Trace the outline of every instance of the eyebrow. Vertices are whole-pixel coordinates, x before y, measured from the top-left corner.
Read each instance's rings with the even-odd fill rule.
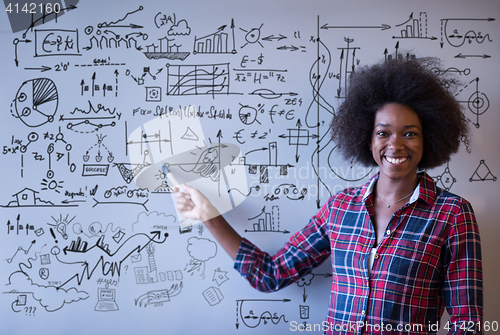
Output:
[[[402,127],[407,128],[416,128],[420,129],[420,127],[416,125],[405,125]],[[375,127],[386,127],[390,126],[390,124],[386,124],[380,123],[374,126]]]

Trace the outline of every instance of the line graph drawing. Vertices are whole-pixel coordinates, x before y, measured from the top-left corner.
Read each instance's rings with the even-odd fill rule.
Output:
[[[57,21],[58,18],[68,12],[77,8],[76,4],[77,2],[64,8],[63,9],[60,3],[49,4],[44,10],[40,12],[36,10],[36,4],[30,4],[30,7],[27,6],[25,9],[26,12],[32,12],[31,15],[20,16],[16,15],[15,11],[6,10],[8,15],[11,22],[12,31],[16,32],[24,30],[23,38],[25,38],[29,31],[33,31],[33,28],[40,25],[53,20]],[[17,8],[17,3],[16,5],[12,4]],[[11,8],[11,6],[7,8]],[[35,9],[33,13],[34,7]]]
[[[26,255],[27,255],[33,246],[36,242],[36,240],[32,240],[28,248],[26,249],[25,249],[21,246],[20,245],[16,251],[13,256],[7,259],[6,258],[7,263],[11,263],[19,252],[21,251]]]
[[[221,63],[217,64],[187,65],[175,65],[167,64],[167,81],[166,85],[167,89],[166,95],[210,95],[213,97],[220,94],[230,95],[230,74],[229,63]]]
[[[145,28],[141,25],[132,23],[126,24],[120,24],[130,16],[143,10],[144,6],[140,6],[139,8],[133,11],[129,12],[123,17],[114,21],[107,22],[105,21],[97,24],[97,29],[89,41],[89,45],[83,48],[83,49],[88,51],[95,48],[101,49],[121,48],[119,47],[133,48],[139,51],[142,51],[142,46],[138,46],[138,39],[141,38],[145,42],[148,38],[148,34],[140,32],[132,32],[127,34],[123,34],[115,32],[124,29],[140,29]],[[94,27],[90,25],[86,27],[84,31],[86,35],[92,35],[94,32]]]
[[[102,22],[97,25],[99,29],[100,28],[119,27],[123,27],[127,28],[129,27],[136,28],[143,27],[134,24],[124,25],[120,25],[118,24],[126,20],[128,16],[130,16],[143,10],[144,8],[143,6],[139,6],[136,10],[126,13],[125,16],[115,21],[105,22],[107,21]]]
[[[116,121],[120,120],[122,113],[116,112],[116,107],[112,109],[106,107],[102,104],[98,103],[96,109],[90,100],[88,101],[88,109],[81,109],[76,106],[70,114],[74,116],[65,117],[63,113],[59,117],[59,121],[63,122],[65,121],[69,121],[66,126],[68,129],[78,133],[91,133],[96,132],[106,127],[112,127],[116,126]],[[107,114],[107,116],[97,116],[98,113]],[[82,114],[87,116],[77,116]],[[91,116],[95,114],[96,116]]]

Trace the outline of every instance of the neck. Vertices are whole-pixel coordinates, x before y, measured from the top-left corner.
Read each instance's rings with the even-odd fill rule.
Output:
[[[415,173],[407,178],[395,180],[390,179],[380,174],[378,180],[376,190],[378,193],[385,201],[390,202],[394,201],[409,194],[417,187],[419,180],[419,176]]]

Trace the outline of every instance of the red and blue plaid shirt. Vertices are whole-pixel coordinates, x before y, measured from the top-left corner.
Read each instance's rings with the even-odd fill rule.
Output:
[[[331,256],[333,270],[331,296],[328,314],[323,329],[327,334],[418,334],[435,333],[445,307],[450,315],[449,323],[445,324],[450,334],[481,333],[483,312],[482,269],[479,231],[473,210],[469,202],[436,186],[433,180],[425,172],[420,175],[419,185],[407,203],[394,213],[378,246],[370,275],[367,266],[367,259],[376,241],[374,229],[370,217],[374,207],[372,190],[378,174],[362,187],[347,189],[333,196],[329,200],[302,230],[293,235],[283,248],[274,257],[261,251],[244,238],[240,246],[234,267],[257,289],[265,292],[276,291],[298,280]]]

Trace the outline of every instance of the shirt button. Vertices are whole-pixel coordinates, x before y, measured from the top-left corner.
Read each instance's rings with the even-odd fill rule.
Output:
[[[375,254],[374,257],[374,259],[378,259],[379,258],[379,254]]]
[[[361,314],[362,312],[363,316],[365,314],[365,310],[362,310]]]
[[[390,229],[389,231],[388,229],[386,232],[387,235],[390,235],[391,233]]]

